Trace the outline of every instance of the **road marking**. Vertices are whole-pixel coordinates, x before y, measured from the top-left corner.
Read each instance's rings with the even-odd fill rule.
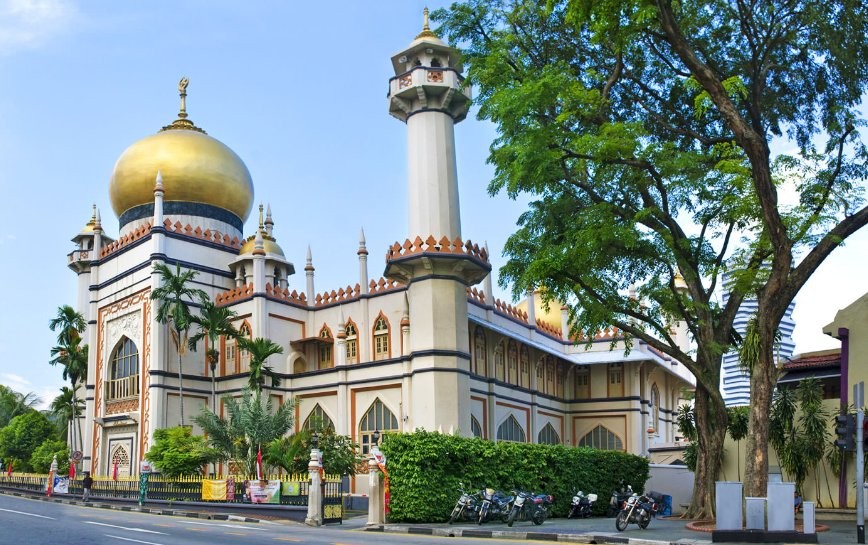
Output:
[[[148,545],[162,545],[162,544],[133,539],[105,534],[106,537],[108,537],[125,541],[133,542]]]
[[[185,528],[189,531],[204,532],[208,530],[204,528]]]
[[[302,541],[301,539],[293,538],[278,537],[272,539],[280,541],[296,542],[300,542]]]
[[[250,526],[241,525],[233,524],[227,524],[211,522],[204,522],[194,521],[180,520],[177,522],[184,524],[199,525],[206,526],[219,527],[239,529],[261,531],[266,531],[266,528],[261,528]]]
[[[53,520],[57,520],[55,518],[47,516],[24,512],[14,510],[4,509],[0,509],[0,511],[1,511],[18,514],[28,516],[47,519]]]
[[[248,534],[237,532],[223,532],[227,535],[245,536],[249,535]]]
[[[166,533],[150,530],[140,528],[136,528],[126,527],[104,523],[97,522],[91,521],[84,521],[85,524],[90,524],[115,528],[121,529],[129,531],[148,533],[154,534],[167,535]]]

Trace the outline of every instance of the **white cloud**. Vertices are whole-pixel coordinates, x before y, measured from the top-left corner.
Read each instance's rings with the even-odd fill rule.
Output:
[[[28,48],[37,47],[66,30],[74,22],[78,15],[78,10],[73,4],[66,0],[0,0],[0,51],[8,52],[17,48]]]

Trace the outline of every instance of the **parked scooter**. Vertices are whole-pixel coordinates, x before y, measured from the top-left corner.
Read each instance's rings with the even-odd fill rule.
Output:
[[[479,508],[477,523],[481,524],[490,520],[500,519],[506,521],[512,507],[514,496],[489,488],[485,488],[482,492],[482,501]]]
[[[478,517],[479,503],[479,496],[465,491],[463,483],[459,483],[459,490],[461,494],[454,507],[448,522],[450,524],[457,521],[474,521]]]
[[[585,495],[582,491],[578,491],[572,496],[571,507],[567,518],[586,518],[591,516],[593,511],[593,506],[599,496],[592,493]]]
[[[663,499],[662,494],[654,492],[650,492],[647,494],[633,494],[627,501],[624,507],[618,514],[616,518],[615,524],[617,531],[624,531],[630,522],[638,525],[641,529],[645,529],[649,525],[651,518],[656,516],[658,508]]]
[[[625,503],[633,494],[633,490],[631,485],[627,484],[622,480],[620,483],[620,488],[613,490],[606,516],[611,517],[617,515],[619,511],[621,511]]]

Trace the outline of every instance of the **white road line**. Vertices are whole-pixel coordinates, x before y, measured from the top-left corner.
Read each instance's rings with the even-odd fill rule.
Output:
[[[126,527],[115,525],[103,523],[92,521],[82,521],[86,524],[90,524],[109,527],[121,529],[129,531],[148,533],[154,534],[167,535],[166,533],[139,528]]]
[[[252,530],[260,531],[264,531],[267,529],[253,526],[249,526],[230,524],[219,523],[213,522],[210,523],[206,522],[192,521],[180,520],[179,523],[196,525],[215,526],[229,528]]]
[[[28,516],[41,518],[53,520],[57,520],[53,517],[45,516],[36,514],[18,511],[14,510],[4,509],[0,508],[0,512],[1,511],[18,514]]]
[[[105,534],[106,537],[108,537],[121,540],[149,545],[163,545],[158,543],[157,543],[138,540]]]

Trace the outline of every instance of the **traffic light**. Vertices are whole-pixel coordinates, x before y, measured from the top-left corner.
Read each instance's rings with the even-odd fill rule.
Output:
[[[836,423],[836,430],[837,438],[834,444],[839,448],[846,451],[855,450],[855,435],[856,427],[855,416],[851,414],[846,414],[842,415],[837,415],[835,419]]]

